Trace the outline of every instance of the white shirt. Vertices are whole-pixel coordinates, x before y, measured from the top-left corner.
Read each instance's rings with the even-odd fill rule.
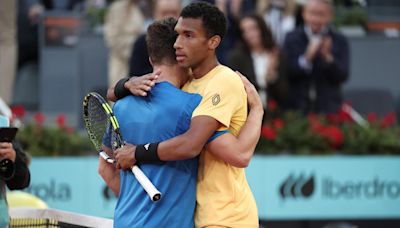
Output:
[[[269,55],[265,52],[261,53],[251,53],[252,58],[253,62],[253,66],[255,74],[257,84],[259,88],[259,90],[258,90],[261,100],[263,103],[264,108],[266,108],[267,94],[266,90],[267,88],[267,81],[266,79],[269,62],[268,56]]]

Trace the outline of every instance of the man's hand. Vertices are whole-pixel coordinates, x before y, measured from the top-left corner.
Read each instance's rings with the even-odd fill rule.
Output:
[[[322,56],[327,63],[331,63],[333,61],[332,48],[332,38],[329,36],[325,36],[322,40],[321,45],[320,52]]]
[[[263,106],[259,95],[254,85],[244,76],[239,72],[237,70],[236,72],[240,77],[244,85],[247,95],[248,104],[251,110],[253,110],[257,109],[262,112],[263,112]]]
[[[125,88],[129,90],[133,95],[138,96],[147,96],[147,94],[155,84],[156,81],[161,73],[161,71],[155,71],[157,72],[150,73],[146,75],[138,77],[132,77],[124,84]]]
[[[98,172],[99,174],[103,179],[109,188],[118,196],[120,191],[120,177],[119,173],[121,171],[117,169],[114,165],[107,162],[100,156],[99,155]],[[112,153],[111,149],[103,145],[102,147],[103,151],[105,151],[109,156],[111,152]]]
[[[0,145],[0,159],[9,159],[14,162],[15,162],[16,156],[16,152],[13,147],[12,143],[6,142],[1,142]]]
[[[119,169],[127,170],[134,166],[136,162],[135,156],[136,146],[131,144],[126,143],[123,147],[118,149],[115,152],[114,150],[116,163],[116,168]]]
[[[313,62],[314,59],[317,53],[320,49],[321,45],[321,39],[317,38],[311,38],[308,44],[305,55],[304,55],[306,59],[309,63]]]

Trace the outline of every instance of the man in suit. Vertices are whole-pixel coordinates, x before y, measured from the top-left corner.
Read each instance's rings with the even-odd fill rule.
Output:
[[[335,113],[341,107],[342,101],[341,86],[349,78],[349,50],[348,43],[345,37],[337,33],[329,27],[333,14],[333,6],[331,0],[308,0],[304,7],[303,14],[304,26],[288,34],[284,44],[284,54],[286,55],[288,68],[289,92],[285,105],[286,109],[297,110],[307,113],[309,112],[324,113]]]

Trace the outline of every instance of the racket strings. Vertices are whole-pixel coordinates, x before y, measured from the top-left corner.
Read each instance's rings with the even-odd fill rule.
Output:
[[[111,129],[111,124],[109,119],[104,109],[103,109],[102,105],[97,99],[93,98],[89,99],[88,106],[88,113],[87,111],[88,117],[89,125],[91,136],[90,136],[92,140],[96,146],[98,150],[101,150],[101,145],[104,144],[106,145],[110,144],[109,134]]]

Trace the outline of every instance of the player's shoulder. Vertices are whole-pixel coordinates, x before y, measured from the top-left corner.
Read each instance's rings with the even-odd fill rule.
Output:
[[[215,73],[215,74],[211,80],[211,84],[218,87],[223,88],[228,88],[234,91],[238,89],[244,88],[242,80],[241,80],[239,75],[230,68],[226,66],[222,65],[220,65]]]
[[[191,93],[181,90],[170,83],[168,82],[160,82],[159,84],[158,82],[154,88],[156,90],[162,91],[164,92],[160,92],[159,96],[163,98],[168,97],[168,99],[172,102],[179,103],[183,106],[189,103],[193,103],[197,105],[201,100],[202,98],[199,94]]]

